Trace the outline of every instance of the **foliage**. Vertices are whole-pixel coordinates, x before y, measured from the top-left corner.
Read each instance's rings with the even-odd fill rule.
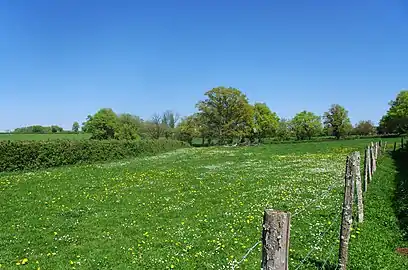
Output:
[[[276,135],[277,138],[282,141],[289,140],[292,136],[293,135],[291,127],[291,120],[285,119],[283,118],[279,121],[277,130]]]
[[[241,138],[248,135],[253,125],[253,115],[252,108],[249,104],[246,96],[240,91],[234,88],[218,87],[204,93],[207,97],[205,100],[198,102],[196,106],[198,109],[201,116],[202,123],[207,129],[210,136],[217,139],[220,144],[226,143],[227,139],[230,143],[234,138]]]
[[[408,132],[408,90],[403,90],[397,95],[396,99],[389,103],[390,107],[386,114],[381,118],[379,129],[381,133],[393,133],[404,134]]]
[[[191,145],[194,138],[199,137],[200,135],[199,118],[198,114],[196,114],[184,118],[182,119],[177,128],[178,128],[178,139],[182,141],[188,142]]]
[[[72,126],[72,130],[74,133],[78,133],[79,131],[80,126],[78,122],[75,121]]]
[[[162,140],[146,140],[132,141],[124,140],[120,141],[116,140],[105,141],[91,140],[60,140],[38,141],[0,141],[0,171],[8,171],[29,170],[82,163],[90,163],[94,162],[115,160],[134,157],[146,154],[154,154],[183,147],[186,145],[179,141],[160,139]]]
[[[132,140],[139,139],[140,137],[139,132],[140,126],[141,128],[142,123],[141,119],[137,116],[136,116],[129,114],[120,114],[117,119],[117,126],[115,132],[115,138],[121,140]]]
[[[92,116],[88,116],[88,121],[84,124],[86,132],[92,133],[91,139],[104,140],[109,139],[113,139],[115,136],[115,131],[118,127],[118,116],[114,113],[112,109],[108,108],[103,108],[96,113]]]
[[[170,110],[168,110],[164,112],[161,119],[162,123],[162,125],[164,128],[164,136],[167,138],[173,138],[174,136],[176,126],[180,118],[180,116],[176,113]]]
[[[348,111],[343,107],[338,104],[333,104],[329,109],[327,112],[325,112],[323,117],[325,126],[333,133],[328,135],[334,135],[338,140],[351,132],[352,128],[352,126],[350,120],[348,116]]]
[[[363,121],[359,121],[356,125],[353,130],[353,134],[357,135],[361,135],[364,136],[376,134],[376,128],[371,120],[363,120]]]
[[[44,134],[61,132],[63,131],[63,128],[56,125],[49,126],[33,125],[34,126],[29,126],[25,127],[17,128],[12,132],[14,133],[18,133],[37,134],[35,133]]]
[[[291,122],[291,127],[298,140],[310,139],[318,134],[322,132],[322,127],[321,118],[313,113],[311,112],[303,111],[295,115]]]
[[[272,137],[276,134],[279,124],[279,118],[276,113],[272,112],[269,108],[265,103],[255,103],[253,107],[254,117],[254,121],[253,119],[254,124],[253,131],[260,142],[262,138],[263,139],[268,137]]]

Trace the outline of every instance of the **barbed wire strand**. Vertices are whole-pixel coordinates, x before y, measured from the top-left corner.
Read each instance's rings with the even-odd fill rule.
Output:
[[[321,268],[322,269],[324,270],[324,268],[326,265],[329,259],[334,253],[336,245],[332,246],[332,247],[329,252],[329,256],[325,259],[324,263]]]
[[[328,187],[327,191],[323,193],[323,196],[320,196],[308,203],[308,205],[307,205],[301,209],[296,209],[292,216],[293,217],[304,211],[309,208],[309,206],[316,202],[316,201],[321,200],[321,201],[325,199],[335,187],[337,183],[335,183]]]
[[[244,256],[243,256],[241,260],[232,266],[232,270],[233,270],[241,264],[249,255],[261,242],[260,240],[254,244],[251,248],[250,247]]]
[[[338,216],[334,216],[336,217],[330,222],[332,222],[330,226],[324,231],[321,237],[320,237],[315,245],[315,246],[319,244],[324,237],[333,226],[337,220],[340,216],[339,214]],[[300,269],[300,268],[304,263],[308,257],[312,254],[315,249],[315,247],[313,246],[306,255],[303,259],[295,269],[296,270]]]

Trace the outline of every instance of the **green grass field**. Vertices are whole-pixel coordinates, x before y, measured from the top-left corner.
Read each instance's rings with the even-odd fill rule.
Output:
[[[6,134],[2,133],[4,134],[0,134],[0,140],[40,140],[67,139],[71,139],[75,140],[78,139],[88,139],[90,136],[90,134],[86,134],[82,133],[76,134],[62,133],[58,134]]]
[[[349,152],[362,149],[372,140],[355,140],[319,143],[270,145],[254,147],[222,147],[182,149],[156,156],[111,163],[66,167],[33,172],[0,174],[0,264],[7,269],[231,269],[260,238],[263,210],[267,207],[292,212],[290,259],[290,269],[335,269],[343,188],[345,159]],[[240,264],[239,269],[260,269],[260,245],[259,244],[248,257]],[[397,267],[406,266],[404,258],[391,265],[389,260],[380,268],[364,268],[358,256],[353,255],[351,263],[354,269],[405,269]],[[358,248],[368,251],[377,241],[366,239]],[[393,254],[392,244],[381,250],[383,256]],[[364,226],[357,231],[365,232]],[[352,238],[351,247],[357,239]]]

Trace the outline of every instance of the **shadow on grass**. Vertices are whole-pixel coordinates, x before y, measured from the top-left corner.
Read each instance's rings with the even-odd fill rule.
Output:
[[[395,180],[396,186],[394,202],[394,210],[399,221],[399,225],[404,235],[404,240],[408,242],[408,152],[405,147],[405,149],[400,149],[391,153],[397,170],[396,181]]]

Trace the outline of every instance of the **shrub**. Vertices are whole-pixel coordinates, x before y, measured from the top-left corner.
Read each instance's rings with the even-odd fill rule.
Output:
[[[0,141],[0,172],[5,171],[10,171],[29,170],[67,165],[107,161],[116,160],[135,157],[143,155],[151,155],[184,147],[188,145],[180,141],[160,139],[156,140],[121,141],[117,140],[98,141],[92,140],[59,140],[37,141]]]

